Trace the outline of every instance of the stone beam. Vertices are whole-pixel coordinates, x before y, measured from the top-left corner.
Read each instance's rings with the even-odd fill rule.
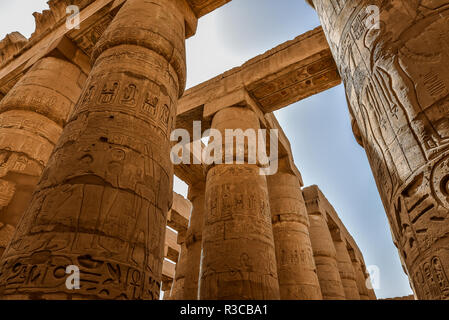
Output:
[[[241,66],[230,70],[214,78],[187,90],[179,102],[177,116],[177,126],[189,130],[193,120],[203,120],[206,106],[215,102],[226,99],[230,99],[238,94],[244,88],[263,112],[268,113],[285,107],[300,100],[338,85],[341,81],[327,42],[321,27],[319,27],[302,35],[250,60]]]
[[[199,119],[192,119],[184,121],[180,120],[179,113],[177,119],[177,124],[178,128],[186,129],[190,132],[190,136],[193,137],[192,128],[193,121],[199,121],[200,118],[204,119],[201,124],[203,131],[210,128],[211,118],[219,111],[228,107],[235,106],[247,106],[257,115],[262,129],[278,129],[279,148],[278,153],[279,166],[286,171],[296,175],[300,182],[300,185],[303,186],[303,182],[302,177],[294,162],[290,143],[282,128],[272,112],[264,114],[257,103],[243,87],[227,95],[209,102],[202,107],[202,115]],[[175,174],[183,181],[190,185],[194,185],[205,180],[204,174],[205,170],[205,165],[181,164],[174,166]],[[193,154],[191,146],[191,161],[199,156]],[[187,121],[191,121],[189,125]]]
[[[80,7],[80,29],[67,29],[66,24],[66,12],[67,2],[62,0],[51,0],[48,2],[50,9],[39,13],[34,13],[36,28],[30,39],[24,38],[20,33],[16,32],[9,34],[0,43],[0,49],[4,54],[0,59],[0,94],[6,94],[23,75],[25,71],[37,61],[49,53],[59,39],[66,38],[74,42],[77,46],[79,51],[90,56],[96,44],[120,8],[126,0],[73,0],[70,4]],[[186,38],[194,36],[198,19],[232,0],[187,0],[186,4],[190,6],[195,16],[186,16]],[[69,58],[77,59],[77,55]]]
[[[175,274],[175,272],[176,264],[173,263],[167,260],[164,260],[163,262],[162,273],[162,282],[172,282],[174,278]]]
[[[192,121],[201,121],[202,131],[210,128],[213,115],[220,110],[233,105],[247,105],[258,115],[262,129],[279,129],[279,159],[286,159],[283,163],[288,166],[290,171],[298,177],[302,186],[302,178],[294,163],[290,144],[280,125],[272,112],[287,106],[300,100],[338,85],[341,81],[321,26],[250,60],[241,66],[228,71],[223,74],[187,90],[178,103],[176,127],[182,129],[186,129],[193,136]],[[176,165],[175,174],[189,185],[197,183],[200,179],[204,179],[204,167],[196,165]]]
[[[171,209],[168,214],[167,219],[167,225],[171,228],[179,232],[182,232],[187,230],[191,212],[192,208],[192,204],[186,199],[180,195],[174,192],[173,195],[173,204]]]
[[[164,254],[165,258],[166,258],[174,262],[178,261],[179,254],[181,249],[179,244],[177,242],[177,237],[178,237],[177,233],[168,228],[167,227],[166,232]]]
[[[165,237],[164,254],[165,260],[163,261],[162,274],[162,291],[169,291],[174,280],[180,255],[182,251],[181,245],[184,241],[192,209],[192,204],[189,200],[174,192],[173,193],[173,204],[171,209],[168,214],[167,224],[170,228],[167,228]],[[176,230],[178,233],[174,232],[171,228]],[[164,296],[164,300],[170,297]]]

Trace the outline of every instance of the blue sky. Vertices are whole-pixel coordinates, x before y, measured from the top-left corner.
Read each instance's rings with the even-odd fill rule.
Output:
[[[276,113],[278,119],[291,143],[296,164],[302,174],[305,185],[317,184],[332,204],[363,252],[367,265],[377,265],[380,269],[380,288],[375,290],[379,298],[402,296],[411,294],[408,280],[402,269],[396,249],[393,245],[387,220],[364,150],[357,144],[352,134],[343,86],[337,87],[294,104]],[[253,57],[320,25],[315,12],[302,0],[234,0],[227,5],[200,19],[197,35],[187,41],[188,88],[198,84],[241,64]],[[31,13],[47,8],[46,0],[17,0],[0,2],[0,38],[13,31],[19,31],[27,37],[34,31],[34,20]],[[175,191],[186,196],[187,186],[180,181],[175,181]]]

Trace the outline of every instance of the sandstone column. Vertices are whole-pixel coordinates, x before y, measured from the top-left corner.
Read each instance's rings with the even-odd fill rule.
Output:
[[[164,294],[163,296],[163,300],[171,300],[171,296],[172,283],[168,284],[169,283],[163,283],[162,286],[162,290]]]
[[[0,293],[14,298],[141,299],[159,299],[167,212],[172,202],[173,167],[170,161],[170,147],[169,136],[174,124],[177,100],[183,94],[185,83],[185,47],[186,23],[194,15],[184,0],[127,0],[97,44],[93,55],[94,65],[82,94],[54,150],[31,202],[19,225],[16,233],[1,262]],[[68,290],[65,284],[67,264],[79,266],[81,273],[81,290]]]
[[[368,290],[368,294],[369,300],[377,300],[377,297],[373,288],[371,287],[367,288]],[[365,275],[366,277],[366,281],[370,283],[371,283],[370,276],[367,272]]]
[[[29,204],[34,190],[45,166],[67,120],[68,116],[79,97],[87,76],[81,71],[79,67],[67,61],[52,57],[46,57],[36,62],[0,102],[0,258],[11,239],[19,220]]]
[[[198,287],[201,257],[203,226],[204,222],[205,202],[205,183],[199,183],[194,186],[190,186],[189,189],[188,199],[192,202],[193,208],[186,237],[186,245],[187,251],[185,280],[184,287],[184,300],[198,300]]]
[[[170,293],[170,300],[185,300],[184,295],[185,297],[185,284],[186,272],[188,267],[187,262],[187,253],[185,231],[182,233],[178,233],[178,242],[181,246],[181,248],[178,260],[176,264],[176,269],[175,276],[172,287]]]
[[[278,274],[280,291],[280,296],[282,300],[322,300],[320,285],[317,276],[312,247],[309,235],[309,220],[298,178],[294,175],[289,173],[280,172],[272,176],[267,177],[268,186],[270,198],[270,204],[276,253]]]
[[[279,299],[279,287],[277,275],[276,261],[267,184],[265,175],[260,175],[258,164],[248,164],[246,156],[243,164],[215,164],[207,171],[205,203],[206,201],[205,223],[203,232],[202,257],[200,275],[200,299],[237,299],[252,300]],[[225,138],[225,129],[240,129],[244,131],[248,129],[259,129],[259,121],[254,112],[247,108],[241,107],[229,107],[216,113],[212,122],[212,128],[219,130]]]
[[[367,285],[366,287],[366,282],[365,273],[363,272],[361,264],[359,258],[355,257],[352,258],[352,263],[355,273],[357,286],[361,301],[362,300],[370,300]]]
[[[312,245],[317,272],[322,294],[324,300],[345,300],[345,294],[337,263],[336,252],[331,235],[326,220],[326,212],[320,208],[319,200],[316,187],[308,187],[303,190],[310,222],[309,232]]]
[[[347,247],[346,243],[342,237],[339,230],[334,229],[332,232],[332,236],[334,244],[336,251],[337,261],[341,279],[345,294],[346,300],[360,300],[359,290],[358,289],[355,272]]]
[[[365,149],[395,238],[416,294],[419,299],[449,299],[449,165],[449,35],[447,31],[449,23],[449,0],[431,1],[373,0],[310,0],[316,8],[345,85],[353,121],[354,132]],[[376,17],[376,8],[368,5],[376,5],[380,14]]]

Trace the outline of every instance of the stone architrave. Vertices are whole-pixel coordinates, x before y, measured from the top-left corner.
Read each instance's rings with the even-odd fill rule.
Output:
[[[309,217],[310,224],[309,231],[317,272],[322,294],[324,300],[345,300],[345,294],[337,262],[336,251],[328,225],[326,213],[321,206],[321,200],[319,194],[319,190],[313,185],[312,187],[304,188],[303,192]]]
[[[362,269],[361,263],[359,259],[360,258],[354,257],[352,259],[353,268],[354,268],[357,286],[361,300],[370,300],[368,289],[366,285],[366,281],[365,274]]]
[[[340,234],[339,230],[334,229],[331,232],[335,247],[336,251],[337,261],[341,279],[345,294],[346,300],[360,300],[360,296],[357,284],[355,272],[347,247],[346,243]]]
[[[371,283],[371,287],[368,287],[368,296],[370,300],[377,300],[377,297],[373,288],[372,287],[372,282],[368,273],[366,273],[366,284]]]
[[[188,199],[192,202],[193,209],[188,228],[186,238],[187,257],[186,260],[187,267],[186,267],[184,287],[184,300],[198,300],[198,288],[200,268],[202,247],[202,240],[205,206],[205,183],[199,183],[194,186],[189,187]]]

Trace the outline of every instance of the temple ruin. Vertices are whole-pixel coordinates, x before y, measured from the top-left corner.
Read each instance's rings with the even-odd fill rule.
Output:
[[[198,19],[232,0],[49,0],[49,10],[34,14],[37,28],[29,39],[14,31],[0,42],[0,299],[161,299],[186,300],[277,300],[375,300],[363,254],[318,186],[305,187],[292,155],[290,143],[272,112],[344,83],[355,139],[366,151],[387,215],[393,238],[416,299],[449,299],[449,250],[448,239],[449,182],[448,148],[449,136],[449,0],[306,0],[315,8],[322,25],[208,81],[186,90],[185,39],[195,35]],[[197,161],[172,165],[170,134],[180,128],[194,137],[194,122],[200,122],[202,128],[225,134],[226,130],[278,130],[277,173],[261,175],[262,164],[249,162],[250,142],[244,142],[242,163],[205,163]],[[80,266],[81,286],[76,291],[66,287],[66,266]],[[80,7],[80,28],[69,29],[66,25],[68,4]],[[369,28],[367,7],[374,4],[380,10],[379,28]],[[189,186],[188,200],[173,192],[174,174]],[[187,157],[199,160],[194,151]]]

